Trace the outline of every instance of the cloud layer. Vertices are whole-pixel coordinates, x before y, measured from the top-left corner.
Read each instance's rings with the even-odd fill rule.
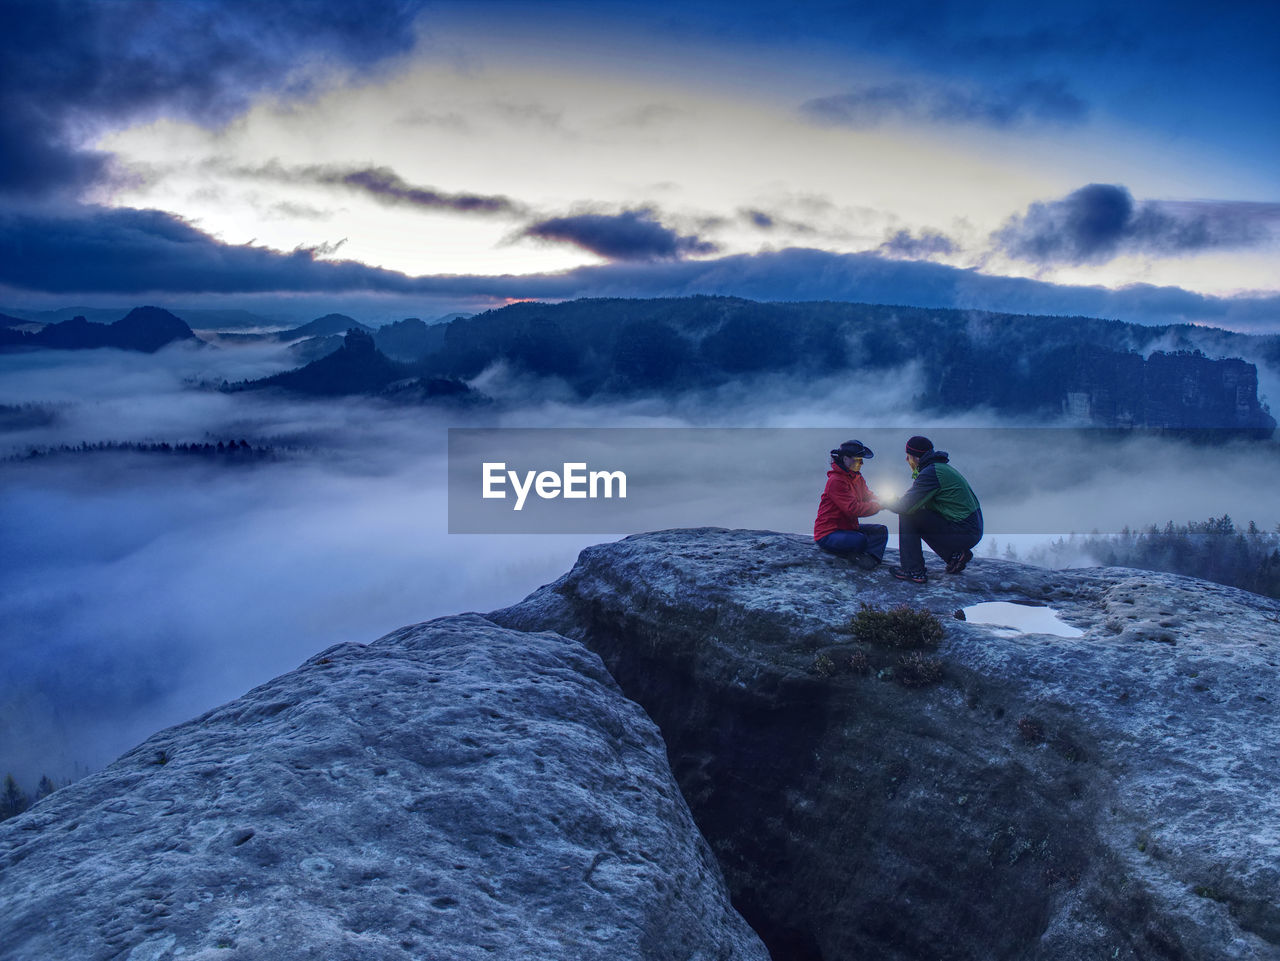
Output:
[[[1195,322],[1246,328],[1274,321],[1280,297],[1210,297],[1175,287],[1130,286],[1118,289],[1060,285],[872,253],[843,254],[797,248],[703,259],[664,259],[663,255],[681,251],[681,236],[649,219],[601,216],[593,221],[570,218],[556,230],[558,239],[596,244],[619,262],[536,275],[471,275],[414,277],[353,262],[323,260],[315,249],[282,253],[258,246],[227,246],[174,216],[157,211],[90,207],[55,215],[0,210],[0,283],[22,290],[67,294],[314,292],[331,293],[366,291],[410,297],[455,297],[461,299],[567,299],[590,296],[657,297],[702,293],[740,296],[760,300],[838,300],[937,307],[975,308],[1017,313],[1078,314],[1152,323]],[[884,253],[945,251],[946,237],[928,233],[891,237]]]
[[[1063,80],[1028,80],[1015,85],[970,89],[952,85],[897,82],[893,83],[864,85],[840,94],[811,99],[802,105],[801,111],[815,122],[860,128],[876,126],[893,121],[980,125],[1001,128],[1037,123],[1080,123],[1088,116],[1088,105],[1072,92]]]
[[[367,196],[380,203],[391,206],[404,206],[423,210],[470,214],[498,214],[516,216],[527,214],[527,207],[506,196],[442,191],[434,187],[411,184],[390,167],[381,166],[298,165],[289,166],[273,161],[258,167],[239,167],[216,163],[213,167],[243,178],[287,184],[307,183],[345,188]]]
[[[1095,183],[1086,185],[1059,200],[1032,204],[1026,211],[1010,218],[992,237],[995,247],[1012,257],[1041,264],[1098,264],[1128,253],[1174,256],[1218,248],[1243,248],[1261,245],[1274,237],[1275,226],[1280,225],[1280,204],[1254,203],[1136,201],[1124,186]]]
[[[543,240],[569,243],[609,260],[633,261],[673,260],[689,254],[710,254],[718,251],[716,245],[695,235],[683,235],[659,222],[654,211],[648,207],[614,214],[586,213],[550,218],[533,223],[520,232],[522,236]]]
[[[878,249],[882,253],[892,256],[899,256],[911,259],[926,259],[932,256],[955,254],[958,250],[958,245],[952,239],[938,231],[927,229],[914,233],[906,229],[900,229],[892,234]]]

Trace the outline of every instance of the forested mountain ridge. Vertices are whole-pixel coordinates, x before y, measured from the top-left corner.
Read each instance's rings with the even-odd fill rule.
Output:
[[[925,413],[985,409],[1003,416],[1101,427],[1228,430],[1269,437],[1276,424],[1259,395],[1258,368],[1230,351],[1280,360],[1280,337],[1263,338],[1188,326],[1147,327],[1111,320],[845,303],[761,303],[727,296],[654,299],[586,299],[556,304],[526,302],[432,326],[410,319],[363,336],[358,345],[346,343],[345,355],[329,354],[295,371],[241,386],[271,386],[315,394],[377,393],[405,378],[459,384],[500,363],[520,374],[563,381],[581,398],[671,395],[766,377],[793,378],[801,385],[833,377],[888,374],[900,370],[908,380],[914,408]],[[305,359],[337,348],[337,338],[295,344]]]
[[[168,311],[158,307],[146,306],[132,309],[127,315],[111,324],[90,322],[83,316],[48,325],[35,332],[20,331],[9,326],[0,327],[0,346],[75,350],[107,347],[151,353],[177,340],[200,342],[188,324]]]
[[[1219,354],[1249,342],[1268,351],[1278,346],[1270,341],[1189,327],[1151,327],[1083,317],[1049,317],[850,303],[760,303],[736,298],[700,297],[652,300],[581,300],[558,304],[522,303],[451,322],[444,331],[444,348],[424,362],[432,373],[470,379],[498,360],[530,374],[562,378],[584,396],[682,391],[770,373],[818,377],[919,365],[923,387],[918,403],[930,409],[992,408],[999,412],[1065,415],[1099,426],[1226,427],[1270,431],[1276,424],[1258,399],[1257,367],[1235,357],[1214,359],[1199,352],[1203,343]]]

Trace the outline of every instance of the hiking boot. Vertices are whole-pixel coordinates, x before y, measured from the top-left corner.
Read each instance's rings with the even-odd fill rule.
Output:
[[[880,565],[881,560],[872,554],[864,552],[852,556],[851,560],[862,570],[872,570]]]
[[[947,573],[954,574],[961,573],[974,556],[971,550],[966,550],[962,552],[954,555],[947,561],[946,568]]]
[[[890,573],[897,579],[911,582],[917,584],[925,584],[927,581],[927,574],[923,571],[908,571],[896,566],[890,569]]]

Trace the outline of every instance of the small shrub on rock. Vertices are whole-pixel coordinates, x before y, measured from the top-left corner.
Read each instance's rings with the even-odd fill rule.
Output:
[[[850,656],[849,663],[849,667],[852,672],[859,675],[867,675],[871,673],[872,669],[870,660],[866,652],[862,650],[857,650]]]
[[[945,634],[939,619],[929,610],[913,609],[905,605],[883,612],[864,603],[859,611],[851,620],[852,633],[858,641],[909,650],[937,650]]]
[[[818,653],[814,658],[811,671],[820,677],[827,678],[834,676],[836,672],[836,665],[833,659],[827,653]]]
[[[1022,740],[1029,744],[1039,744],[1045,740],[1045,730],[1043,724],[1030,716],[1024,716],[1017,721],[1017,727]]]
[[[893,677],[904,687],[912,688],[928,686],[941,680],[943,672],[941,661],[935,658],[928,658],[917,651],[899,658]]]

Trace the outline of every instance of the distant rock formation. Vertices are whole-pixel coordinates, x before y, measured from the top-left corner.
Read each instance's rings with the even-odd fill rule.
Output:
[[[250,382],[224,387],[229,391],[280,388],[291,392],[321,396],[342,396],[359,395],[382,396],[392,400],[415,402],[441,400],[466,403],[483,402],[484,398],[467,385],[455,379],[439,377],[415,377],[415,367],[393,361],[376,348],[374,337],[362,330],[352,329],[347,332],[341,347],[300,368]]]
[[[132,310],[123,318],[109,326],[116,340],[116,346],[151,353],[170,343],[180,340],[199,341],[187,323],[168,311],[157,307],[140,307]]]
[[[1258,400],[1258,377],[1256,367],[1239,359],[1209,360],[1196,350],[1172,353],[1155,352],[1146,360],[1143,372],[1144,393],[1146,401],[1143,417],[1146,426],[1159,428],[1214,427],[1227,423],[1257,427],[1274,426],[1275,421],[1261,412]]]
[[[962,576],[948,577],[937,564],[923,590],[821,553],[806,536],[701,529],[648,534],[586,549],[571,573],[491,619],[522,631],[552,630],[584,640],[661,726],[678,782],[724,869],[735,904],[779,959],[1083,961],[1096,958],[1275,959],[1280,956],[1280,835],[1258,827],[1280,821],[1280,700],[1273,685],[1280,656],[1280,602],[1183,577],[1121,569],[1053,571],[979,557]],[[886,610],[903,604],[936,612],[945,626],[938,683],[907,687],[895,682],[902,652],[856,641],[850,625],[864,603]],[[1086,634],[1078,639],[1013,633],[951,617],[964,606],[996,599],[1048,604]]]
[[[278,343],[292,344],[296,347],[302,344],[312,344],[310,351],[314,353],[308,361],[323,355],[320,351],[322,345],[328,345],[327,354],[340,345],[342,337],[351,329],[370,334],[374,333],[374,329],[358,322],[349,316],[337,313],[330,313],[300,326],[271,332],[241,333],[230,331],[218,331],[216,341],[221,344]]]
[[[336,335],[326,335],[313,337],[290,344],[287,349],[294,362],[304,365],[314,362],[343,348],[345,337]]]
[[[132,310],[123,318],[111,324],[93,323],[80,316],[58,323],[49,324],[36,332],[22,332],[7,328],[0,329],[0,346],[28,347],[69,350],[102,348],[106,347],[152,353],[175,341],[201,342],[185,322],[166,310],[155,307],[140,307]]]
[[[405,628],[369,645],[344,644],[201,718],[160,733],[106,769],[63,789],[0,827],[0,942],[6,961],[194,957],[249,961],[305,957],[370,960],[506,958],[587,961],[767,961],[767,952],[728,902],[721,874],[670,774],[661,735],[641,710],[622,696],[596,656],[566,638],[504,630],[475,614]]]
[[[240,309],[213,309],[174,305],[168,308],[195,330],[208,332],[220,330],[271,326],[273,322],[271,318]],[[26,318],[22,322],[42,326],[82,316],[89,320],[105,324],[110,324],[121,318],[125,311],[121,308],[107,308],[84,306],[74,306],[50,310],[28,310],[9,308],[4,312],[15,318]]]
[[[1002,410],[1016,410],[1020,397],[1029,409],[1053,411],[1055,406],[1069,421],[1098,427],[1185,430],[1230,428],[1269,437],[1276,423],[1259,402],[1257,367],[1238,358],[1210,359],[1198,351],[1153,352],[1150,357],[1083,344],[1056,348],[1023,359],[1021,375],[1014,375],[1003,363],[974,357],[961,358],[940,377],[935,402],[953,408],[992,406]]]
[[[372,328],[358,322],[349,316],[337,313],[330,313],[305,324],[273,335],[279,341],[290,341],[319,336],[344,335],[350,330],[356,330],[370,334],[374,332]]]
[[[410,364],[420,361],[441,349],[444,342],[444,325],[430,327],[418,319],[410,318],[386,325],[375,330],[359,325],[352,328],[370,333],[378,350],[394,361]],[[342,346],[342,337],[335,335],[316,335],[292,344],[289,349],[302,363],[308,363],[334,352]],[[284,334],[274,336],[281,340],[293,340]]]
[[[315,361],[298,370],[285,372],[253,382],[254,387],[280,387],[293,391],[310,394],[335,396],[376,392],[388,385],[409,375],[408,368],[392,361],[377,350],[372,337],[364,331],[353,329],[346,333],[342,348]]]

